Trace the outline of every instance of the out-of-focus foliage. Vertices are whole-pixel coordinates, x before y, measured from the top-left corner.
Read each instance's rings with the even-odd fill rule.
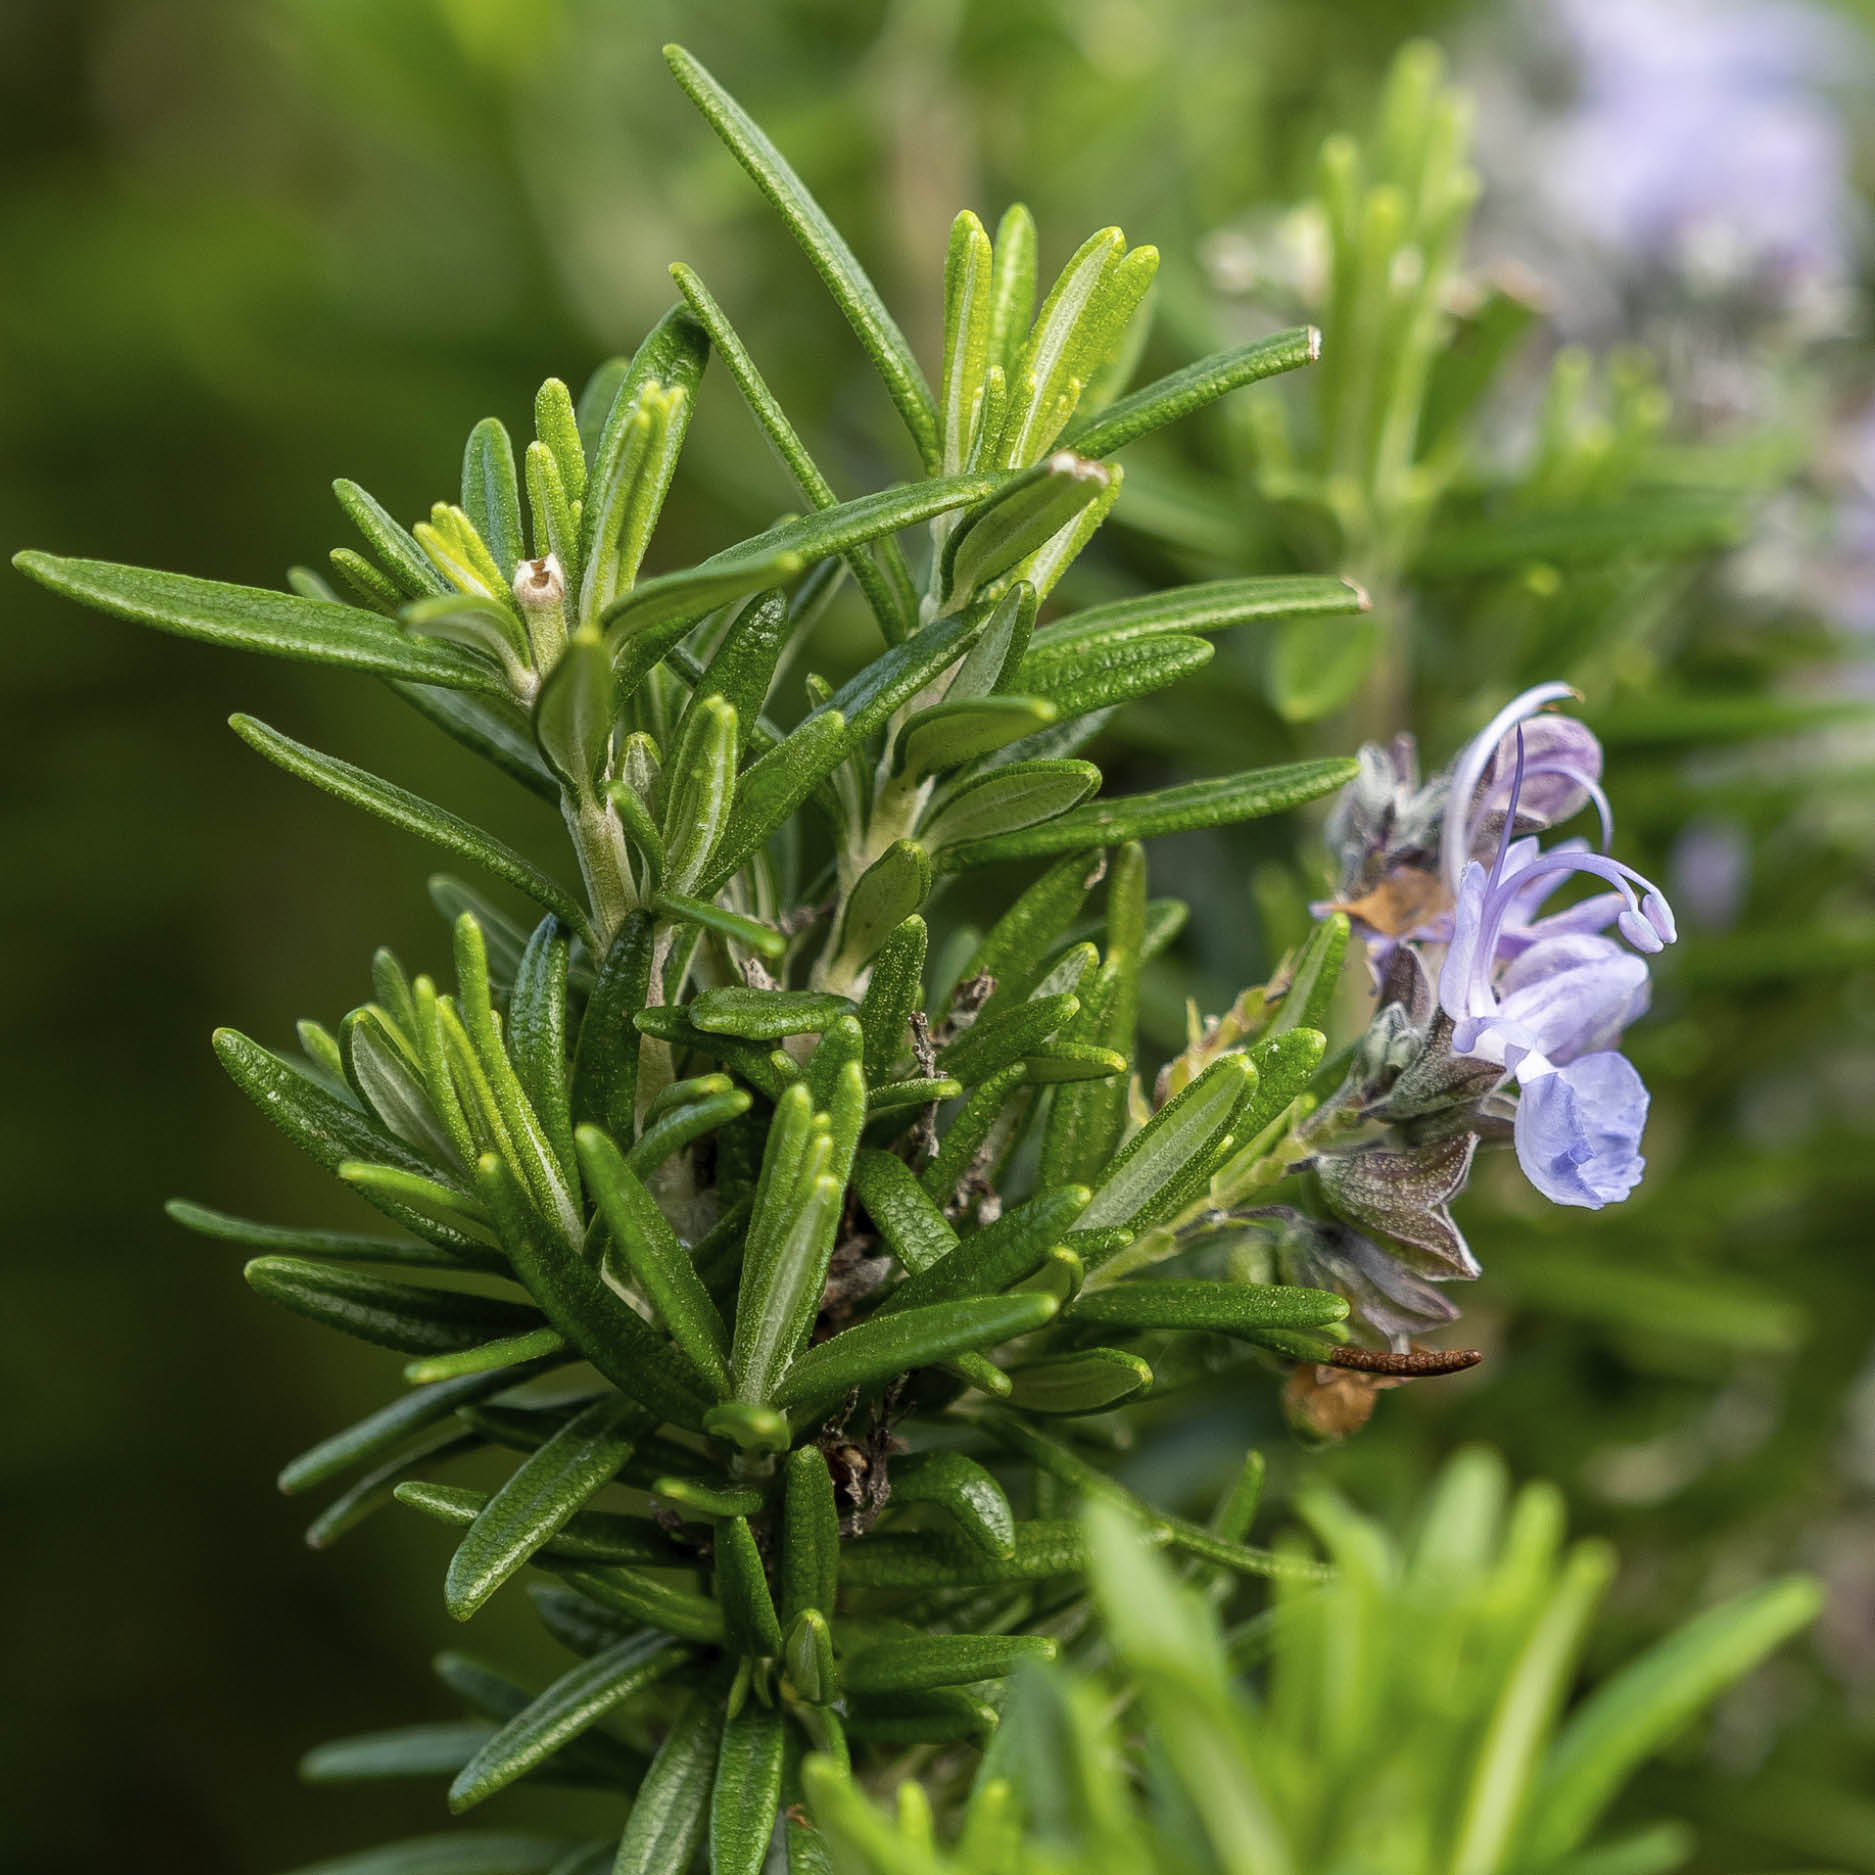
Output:
[[[844,491],[910,471],[910,457],[839,323],[807,293],[768,290],[803,264],[685,117],[654,48],[681,31],[770,126],[901,305],[935,307],[950,208],[1026,194],[1046,228],[1119,217],[1166,254],[1144,372],[1271,321],[1242,268],[1313,184],[1323,134],[1369,123],[1394,46],[1429,28],[1487,83],[1540,67],[1502,10],[1180,4],[716,7],[174,2],[18,5],[1,18],[9,285],[0,310],[0,494],[7,541],[94,548],[75,517],[109,514],[109,553],[267,585],[325,543],[305,530],[336,464],[413,513],[468,422],[550,371],[630,342],[666,301],[665,260],[696,259],[723,300],[760,305],[773,380]],[[1766,694],[1825,700],[1855,684],[1817,598],[1857,598],[1854,432],[1830,432],[1870,389],[1863,349],[1748,321],[1723,294],[1677,292],[1651,252],[1602,340],[1630,313],[1659,362],[1551,352],[1540,316],[1511,360],[1507,404],[1419,439],[1435,471],[1375,565],[1378,677],[1350,706],[1361,734],[1410,726],[1443,754],[1507,693],[1559,671],[1580,681],[1620,782],[1624,843],[1701,907],[1633,1047],[1655,1091],[1647,1186],[1591,1223],[1534,1206],[1502,1162],[1476,1180],[1464,1218],[1488,1268],[1467,1309],[1489,1358],[1474,1380],[1389,1393],[1362,1437],[1319,1461],[1361,1501],[1406,1511],[1451,1443],[1481,1432],[1525,1475],[1552,1475],[1629,1562],[1589,1650],[1603,1670],[1718,1593],[1793,1564],[1818,1568],[1831,1591],[1816,1646],[1759,1675],[1634,1801],[1695,1822],[1701,1867],[1870,1866],[1875,1513],[1866,1299],[1871,1029],[1867,750],[1806,712],[1766,716]],[[427,946],[432,928],[392,836],[360,838],[199,726],[237,699],[266,713],[291,689],[315,743],[384,731],[395,705],[70,620],[14,589],[9,876],[26,883],[9,1111],[19,1286],[8,1339],[27,1378],[29,1514],[8,1519],[30,1621],[12,1659],[36,1703],[8,1739],[7,1783],[48,1798],[8,1808],[0,1854],[44,1869],[107,1867],[158,1839],[191,1868],[286,1863],[322,1824],[280,1770],[311,1739],[380,1722],[387,1702],[417,1708],[422,1646],[403,1615],[425,1572],[421,1532],[371,1534],[376,1570],[283,1563],[292,1515],[258,1506],[252,1482],[370,1390],[358,1366],[256,1316],[246,1295],[151,1220],[178,1185],[311,1215],[317,1200],[224,1102],[200,1039],[231,1005],[268,1030],[344,997],[359,943]],[[1282,481],[1323,471],[1303,405],[1285,463],[1245,417],[1211,419],[1131,477],[1085,597],[1242,568],[1344,569],[1334,492]],[[1262,646],[1243,646],[1158,714],[1138,706],[1108,769],[1139,786],[1240,763],[1240,746],[1345,747],[1348,718],[1310,725]],[[1201,835],[1168,854],[1195,918],[1178,960],[1208,1007],[1266,973],[1316,887],[1267,844]],[[670,564],[769,517],[787,487],[728,398],[698,417]],[[1182,1500],[1273,1427],[1266,1407],[1233,1392],[1135,1460],[1161,1499]],[[1689,531],[1671,555],[1625,541],[1637,493],[1680,503]],[[1485,267],[1453,309],[1464,357],[1529,294],[1493,300]],[[388,1834],[424,1827],[426,1804],[391,1791],[355,1818]],[[1487,126],[1529,123],[1534,99],[1486,91]],[[1144,1013],[1165,1049],[1184,1034],[1173,997]],[[827,662],[857,646],[858,613],[834,614]],[[1713,373],[1754,395],[1713,415]],[[466,759],[451,798],[484,816]],[[136,1548],[135,1598],[109,1559]]]
[[[1659,1821],[1584,1852],[1619,1784],[1725,1684],[1812,1615],[1816,1591],[1802,1579],[1764,1584],[1711,1609],[1609,1675],[1562,1718],[1585,1632],[1613,1573],[1613,1555],[1594,1539],[1563,1548],[1563,1507],[1555,1488],[1532,1484],[1510,1499],[1500,1460],[1476,1449],[1456,1455],[1430,1484],[1411,1542],[1397,1543],[1329,1491],[1306,1490],[1296,1506],[1336,1568],[1328,1584],[1288,1587],[1269,1612],[1226,1634],[1198,1594],[1145,1548],[1123,1514],[1103,1504],[1090,1511],[1090,1569],[1106,1642],[1091,1660],[1102,1676],[1025,1666],[975,1784],[953,1853],[935,1847],[923,1793],[901,1785],[896,1828],[815,1760],[806,1775],[832,1838],[835,1870],[869,1875],[1121,1875],[1134,1870],[1476,1875],[1508,1871],[1676,1868],[1693,1843],[1685,1824]]]

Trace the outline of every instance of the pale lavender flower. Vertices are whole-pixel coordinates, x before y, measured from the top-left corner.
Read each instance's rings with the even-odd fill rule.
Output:
[[[1566,1065],[1522,1080],[1513,1137],[1520,1165],[1532,1184],[1553,1202],[1595,1208],[1625,1198],[1640,1179],[1645,1163],[1639,1148],[1649,1104],[1647,1091],[1633,1065],[1619,1052],[1605,1051],[1582,1056]]]
[[[1646,1008],[1649,984],[1645,955],[1656,953],[1677,935],[1671,910],[1659,888],[1632,869],[1573,840],[1544,852],[1534,838],[1512,839],[1523,813],[1531,740],[1538,740],[1538,818],[1593,799],[1608,838],[1613,820],[1599,783],[1599,751],[1585,727],[1556,718],[1534,739],[1534,712],[1570,693],[1565,685],[1537,686],[1506,707],[1455,762],[1440,859],[1456,901],[1439,986],[1439,1003],[1451,1022],[1453,1052],[1499,1064],[1521,1089],[1514,1136],[1520,1163],[1533,1184],[1556,1202],[1595,1207],[1626,1196],[1640,1176],[1639,1143],[1648,1101],[1636,1071],[1612,1048],[1626,1024]],[[1551,917],[1538,915],[1549,893],[1578,874],[1603,881],[1612,888]],[[1490,864],[1474,854],[1491,824],[1498,830]],[[1612,923],[1632,950],[1604,935]],[[1506,776],[1506,745],[1515,751]]]

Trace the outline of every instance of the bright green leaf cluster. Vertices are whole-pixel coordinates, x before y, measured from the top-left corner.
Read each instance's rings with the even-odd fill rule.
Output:
[[[1786,1578],[1716,1604],[1606,1678],[1564,1715],[1590,1620],[1613,1574],[1607,1546],[1590,1540],[1564,1548],[1561,1498],[1540,1484],[1509,1498],[1500,1461],[1475,1450],[1455,1457],[1430,1493],[1413,1540],[1402,1545],[1326,1491],[1305,1495],[1301,1514],[1336,1568],[1326,1584],[1283,1581],[1272,1613],[1223,1633],[1200,1582],[1183,1581],[1121,1510],[1096,1499],[1070,1540],[1083,1542],[1107,1641],[1101,1674],[1025,1667],[974,1782],[954,1845],[939,1848],[921,1789],[903,1785],[891,1820],[823,1758],[809,1758],[803,1779],[839,1870],[859,1875],[1177,1875],[1205,1868],[1292,1875],[1327,1869],[1385,1870],[1395,1875],[1538,1875],[1593,1869],[1670,1870],[1685,1858],[1688,1831],[1658,1822],[1588,1849],[1610,1801],[1635,1768],[1818,1610],[1814,1584]],[[1219,1505],[1218,1524],[1232,1530],[1254,1505],[1259,1467]],[[1137,1699],[1116,1728],[1114,1692]]]

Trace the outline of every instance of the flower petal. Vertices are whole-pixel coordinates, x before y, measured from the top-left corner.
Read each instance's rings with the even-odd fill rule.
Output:
[[[1648,1094],[1636,1069],[1618,1052],[1592,1053],[1523,1084],[1513,1135],[1520,1164],[1533,1185],[1553,1202],[1595,1208],[1624,1199],[1641,1177],[1645,1162],[1638,1150],[1648,1110]]]

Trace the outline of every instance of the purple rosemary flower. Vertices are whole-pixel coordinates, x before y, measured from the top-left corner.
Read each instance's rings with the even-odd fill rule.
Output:
[[[1567,718],[1532,719],[1538,710],[1573,693],[1564,684],[1546,684],[1529,690],[1501,711],[1454,763],[1441,844],[1441,870],[1454,898],[1450,932],[1438,987],[1454,1053],[1498,1064],[1521,1089],[1513,1133],[1519,1162],[1532,1183],[1554,1202],[1595,1207],[1626,1197],[1643,1170],[1639,1147],[1649,1099],[1636,1071],[1614,1048],[1624,1027],[1647,1007],[1649,980],[1645,959],[1675,939],[1674,919],[1663,893],[1634,870],[1576,840],[1543,851],[1535,838],[1513,836],[1526,816],[1546,825],[1593,801],[1607,842],[1613,819],[1599,782],[1600,752],[1589,730]],[[1544,902],[1565,881],[1580,874],[1611,887],[1557,914],[1541,916]],[[1605,934],[1612,923],[1631,950]]]

